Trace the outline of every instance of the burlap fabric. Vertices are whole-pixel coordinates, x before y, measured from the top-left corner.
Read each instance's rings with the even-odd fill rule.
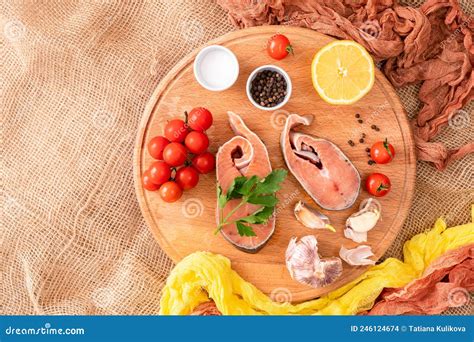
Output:
[[[2,154],[1,163],[2,205],[0,243],[0,314],[157,314],[160,291],[173,264],[161,250],[146,227],[135,197],[132,175],[132,152],[137,127],[146,103],[160,80],[177,61],[198,46],[233,29],[222,10],[214,3],[207,1],[162,1],[146,2],[66,1],[56,2],[18,0],[1,2],[0,13],[0,106],[2,113]],[[453,164],[443,173],[424,163],[419,163],[415,200],[410,215],[398,238],[386,255],[400,257],[402,243],[414,234],[430,228],[436,217],[444,215],[450,225],[468,221],[469,204],[473,202],[473,155]],[[453,147],[473,139],[473,103],[465,109],[465,122],[447,128],[438,138]],[[414,86],[398,91],[411,117],[415,115],[419,106]],[[473,13],[473,2],[466,0],[464,6],[467,12]],[[470,307],[461,307],[451,313],[469,313]]]

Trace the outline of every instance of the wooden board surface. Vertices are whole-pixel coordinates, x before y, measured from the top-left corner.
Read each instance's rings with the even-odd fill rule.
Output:
[[[415,175],[415,155],[413,138],[406,114],[394,90],[377,68],[375,85],[370,93],[352,106],[332,106],[320,99],[311,84],[310,67],[314,53],[334,39],[307,29],[277,26],[264,26],[233,32],[208,43],[225,45],[235,53],[240,63],[240,74],[236,83],[228,90],[221,92],[211,92],[201,87],[195,80],[193,74],[193,61],[198,51],[193,52],[178,63],[159,85],[147,106],[138,134],[134,162],[134,175],[138,200],[147,223],[163,250],[176,262],[194,251],[209,251],[224,255],[231,259],[233,268],[244,278],[269,295],[295,302],[314,298],[349,282],[361,274],[367,268],[348,266],[345,262],[342,276],[330,286],[316,289],[297,283],[291,279],[285,265],[284,254],[291,237],[315,234],[319,240],[320,252],[323,256],[337,256],[341,245],[353,249],[357,244],[343,237],[344,220],[358,208],[360,201],[370,196],[363,188],[353,208],[335,212],[320,210],[328,216],[338,232],[316,231],[306,228],[296,221],[293,214],[294,204],[301,199],[316,206],[292,175],[288,177],[278,195],[280,201],[275,233],[265,247],[256,254],[248,254],[234,248],[220,235],[214,235],[216,198],[215,173],[202,175],[198,187],[186,192],[178,202],[170,204],[162,202],[157,192],[144,191],[140,179],[142,173],[153,161],[146,150],[146,145],[153,136],[162,135],[164,125],[169,118],[182,117],[183,111],[199,106],[207,107],[214,114],[214,125],[208,132],[211,142],[210,151],[215,153],[219,147],[233,136],[227,120],[226,111],[231,110],[241,115],[247,124],[266,143],[273,168],[286,168],[279,147],[279,137],[287,113],[315,114],[314,123],[303,131],[332,141],[339,146],[359,170],[363,181],[370,172],[382,172],[390,177],[393,189],[387,196],[380,199],[383,207],[382,219],[369,234],[368,243],[372,248],[377,259],[381,257],[400,230],[407,215],[413,195]],[[293,93],[288,105],[275,112],[262,111],[253,107],[246,96],[245,84],[250,73],[257,67],[266,64],[275,64],[287,71],[293,82]],[[396,149],[396,158],[388,165],[368,165],[365,148],[387,136]],[[264,52],[267,38],[279,31],[288,36],[296,52],[281,61],[274,61]],[[347,142],[350,138],[356,142],[364,131],[367,135],[365,143],[350,147]],[[359,112],[365,123],[359,124],[353,116]],[[369,127],[373,123],[382,129],[377,133]]]

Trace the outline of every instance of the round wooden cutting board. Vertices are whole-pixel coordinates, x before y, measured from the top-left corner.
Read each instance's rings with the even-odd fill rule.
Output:
[[[358,245],[344,237],[343,230],[347,217],[358,209],[361,200],[369,197],[363,185],[357,202],[349,209],[341,211],[320,211],[329,216],[337,232],[310,230],[295,220],[293,206],[300,199],[317,207],[290,173],[278,194],[279,202],[275,234],[257,254],[250,254],[237,250],[220,235],[215,235],[216,182],[214,173],[201,175],[198,187],[186,192],[177,203],[164,203],[157,192],[145,191],[141,184],[141,175],[153,161],[145,147],[152,137],[162,135],[167,119],[184,118],[183,112],[199,106],[207,107],[214,115],[214,125],[207,132],[211,142],[210,151],[216,153],[219,146],[233,137],[225,112],[230,110],[240,114],[250,129],[256,133],[267,146],[273,168],[286,168],[279,145],[279,137],[288,113],[313,114],[316,120],[302,131],[330,140],[339,146],[359,170],[363,182],[370,172],[382,172],[391,178],[392,191],[380,200],[382,207],[382,219],[368,235],[368,240],[377,260],[381,257],[399,232],[407,215],[413,195],[416,163],[413,138],[406,114],[393,88],[377,68],[375,85],[368,95],[352,106],[336,106],[325,103],[314,90],[311,82],[310,67],[314,53],[334,39],[307,29],[282,26],[264,26],[233,32],[208,43],[225,45],[236,54],[240,65],[240,72],[237,82],[228,90],[221,92],[208,91],[199,85],[193,76],[193,62],[198,51],[193,52],[178,63],[159,85],[148,104],[138,134],[134,160],[134,175],[138,200],[147,223],[163,250],[176,262],[196,251],[208,251],[224,255],[232,260],[232,267],[244,278],[272,297],[296,302],[314,298],[354,280],[367,267],[353,267],[344,263],[343,275],[330,286],[316,289],[298,283],[291,279],[285,265],[285,252],[290,238],[314,234],[318,238],[321,256],[338,256],[340,247],[353,248]],[[249,75],[257,66],[273,64],[285,69],[293,82],[293,94],[286,106],[274,112],[261,111],[252,106],[246,95],[245,85]],[[396,149],[396,158],[387,165],[369,165],[365,148],[387,137]],[[285,34],[293,45],[295,54],[280,61],[271,60],[265,49],[268,38],[277,32]],[[354,116],[359,112],[364,123],[358,123]],[[367,135],[363,144],[358,142],[362,132]],[[372,123],[380,127],[380,132],[370,129]],[[353,148],[347,144],[349,138],[357,143]]]

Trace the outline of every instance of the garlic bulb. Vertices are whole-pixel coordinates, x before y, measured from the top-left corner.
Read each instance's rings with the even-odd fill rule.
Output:
[[[344,232],[345,237],[353,240],[358,243],[367,241],[367,232],[374,228],[381,216],[381,206],[379,202],[373,198],[369,198],[361,203],[359,211],[351,215],[346,221],[346,228]]]
[[[336,231],[333,226],[330,225],[330,222],[328,217],[305,203],[302,201],[298,201],[295,206],[294,210],[294,214],[297,220],[305,226],[311,229],[328,229],[334,232]]]
[[[375,261],[367,258],[374,256],[370,246],[365,245],[361,245],[353,249],[347,249],[342,245],[339,254],[342,259],[350,265],[356,266],[357,265],[374,265]]]
[[[302,237],[298,243],[296,236],[290,240],[286,253],[286,266],[291,276],[294,280],[312,287],[317,288],[323,287],[328,285],[335,281],[342,273],[342,260],[338,257],[322,258],[318,255],[317,239],[312,235]]]

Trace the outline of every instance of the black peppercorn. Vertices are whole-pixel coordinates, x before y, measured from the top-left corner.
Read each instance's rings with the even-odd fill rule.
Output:
[[[253,100],[262,106],[267,107],[273,107],[277,105],[283,101],[287,93],[286,90],[287,85],[282,75],[275,71],[269,70],[263,70],[256,74],[254,79],[251,84],[250,91]]]

